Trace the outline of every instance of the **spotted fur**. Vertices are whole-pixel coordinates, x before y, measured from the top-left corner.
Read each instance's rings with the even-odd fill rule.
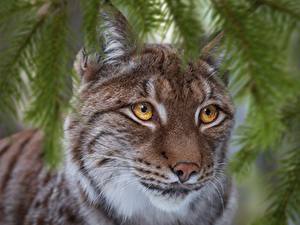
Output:
[[[227,145],[234,122],[234,109],[229,95],[224,85],[217,75],[217,70],[204,58],[183,66],[180,54],[170,45],[146,44],[137,49],[129,40],[127,29],[128,25],[124,17],[118,13],[105,14],[103,54],[90,56],[84,52],[79,53],[75,66],[82,79],[80,87],[76,91],[73,102],[73,110],[65,120],[65,159],[59,171],[49,171],[42,163],[41,147],[43,138],[41,132],[34,130],[25,131],[0,141],[0,225],[28,224],[33,225],[47,224],[56,225],[82,224],[94,225],[230,225],[235,211],[235,189],[230,177],[226,173]],[[155,110],[151,121],[141,121],[132,113],[131,106],[138,102],[150,102]],[[175,164],[191,162],[200,169],[185,182],[181,182],[173,169]],[[198,119],[201,108],[214,103],[220,110],[219,118],[211,124],[204,124]]]

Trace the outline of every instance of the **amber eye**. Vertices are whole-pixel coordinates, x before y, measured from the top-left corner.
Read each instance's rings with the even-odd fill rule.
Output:
[[[218,116],[219,112],[218,108],[214,105],[210,105],[206,107],[201,110],[200,114],[200,118],[202,122],[208,124],[206,123],[210,123],[216,120]]]
[[[143,103],[138,103],[133,105],[132,108],[132,110],[136,117],[142,120],[146,121],[151,119],[153,115],[153,108],[151,104],[146,102],[141,102]]]

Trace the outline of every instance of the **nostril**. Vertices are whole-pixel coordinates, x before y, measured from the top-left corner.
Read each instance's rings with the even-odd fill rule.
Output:
[[[161,154],[163,157],[163,158],[168,159],[168,158],[165,151],[162,151]]]
[[[192,171],[190,174],[190,177],[197,174],[197,172],[196,171]]]
[[[182,170],[178,170],[174,172],[176,173],[176,175],[180,177],[184,175],[184,172]]]

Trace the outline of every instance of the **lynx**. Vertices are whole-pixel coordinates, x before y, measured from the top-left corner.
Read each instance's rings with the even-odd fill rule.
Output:
[[[234,184],[226,172],[227,145],[234,122],[234,108],[225,84],[218,76],[218,70],[213,64],[209,54],[212,47],[211,43],[204,47],[200,58],[188,64],[183,64],[181,53],[174,46],[162,44],[144,44],[139,47],[124,16],[118,12],[108,10],[102,13],[103,21],[103,28],[100,33],[103,41],[103,54],[88,54],[83,50],[77,56],[75,67],[81,78],[81,83],[74,95],[72,111],[66,119],[64,128],[65,156],[63,163],[57,171],[47,169],[42,160],[42,152],[43,134],[37,130],[27,130],[0,141],[0,225],[29,225],[69,225],[73,224],[96,225],[230,225],[236,208]]]

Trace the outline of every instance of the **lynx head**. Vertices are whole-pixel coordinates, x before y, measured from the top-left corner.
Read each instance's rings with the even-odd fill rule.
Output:
[[[146,44],[138,48],[133,40],[126,20],[120,13],[107,12],[102,15],[105,24],[100,34],[103,40],[103,54],[88,55],[83,51],[79,53],[75,66],[81,77],[81,84],[74,110],[66,122],[66,136],[69,142],[67,157],[79,180],[79,185],[94,204],[105,201],[108,206],[125,216],[129,216],[144,208],[143,204],[158,210],[174,212],[189,204],[196,196],[213,193],[217,185],[222,185],[226,160],[226,147],[233,124],[234,109],[231,100],[223,83],[218,77],[218,71],[211,63],[207,54],[186,66],[182,66],[181,56],[176,49],[169,45]],[[210,49],[209,44],[205,52]]]

